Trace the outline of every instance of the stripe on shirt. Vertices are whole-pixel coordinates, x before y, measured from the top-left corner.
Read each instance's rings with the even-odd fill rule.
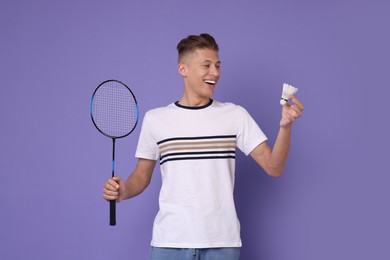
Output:
[[[160,164],[170,161],[183,160],[229,159],[235,159],[236,139],[236,135],[221,135],[219,136],[212,136],[190,137],[181,137],[165,139],[158,142],[160,153]]]

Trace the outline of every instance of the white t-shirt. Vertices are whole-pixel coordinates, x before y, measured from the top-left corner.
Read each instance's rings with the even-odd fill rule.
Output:
[[[245,109],[232,103],[221,103],[212,99],[208,105],[194,108],[181,106],[177,102],[164,107],[151,110],[145,114],[135,157],[155,160],[159,159],[162,177],[162,185],[159,198],[159,205],[160,209],[154,221],[153,234],[151,245],[156,247],[187,248],[241,247],[240,227],[235,208],[233,195],[235,172],[235,148],[237,147],[247,155],[258,145],[268,139]]]

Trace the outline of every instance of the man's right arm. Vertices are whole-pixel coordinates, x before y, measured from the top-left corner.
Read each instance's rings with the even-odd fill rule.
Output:
[[[103,198],[107,200],[115,200],[118,202],[138,195],[143,192],[150,182],[156,162],[155,160],[151,160],[145,159],[140,158],[134,171],[125,182],[118,176],[108,179],[104,185],[103,192]]]

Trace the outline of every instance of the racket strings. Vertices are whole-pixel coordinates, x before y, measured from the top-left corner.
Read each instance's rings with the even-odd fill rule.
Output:
[[[92,115],[95,123],[98,129],[105,134],[112,137],[123,137],[130,133],[134,128],[137,122],[138,114],[137,104],[133,95],[128,88],[117,82],[107,82],[98,88],[94,95],[92,107]]]

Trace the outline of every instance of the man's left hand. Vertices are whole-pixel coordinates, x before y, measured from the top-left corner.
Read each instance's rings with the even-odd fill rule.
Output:
[[[286,128],[287,127],[291,127],[292,123],[298,118],[301,116],[304,109],[304,107],[301,101],[294,96],[289,97],[293,103],[292,105],[287,102],[287,103],[283,105],[282,116],[282,118],[280,122],[280,127]]]

